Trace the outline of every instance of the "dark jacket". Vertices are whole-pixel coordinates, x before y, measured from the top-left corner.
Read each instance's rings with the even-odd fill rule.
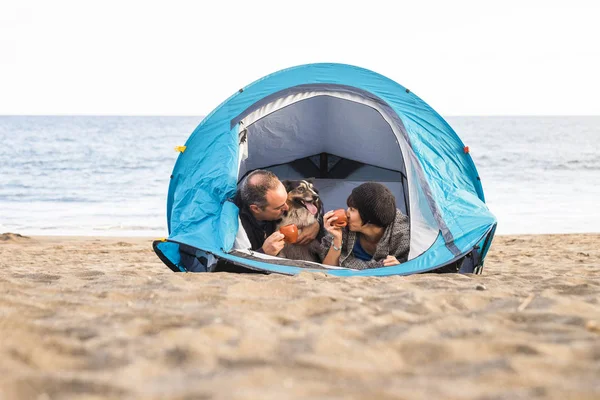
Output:
[[[251,244],[251,249],[262,252],[262,247],[266,238],[270,236],[275,231],[278,221],[258,221],[251,212],[247,205],[243,203],[238,191],[235,198],[234,202],[239,209],[239,218]]]

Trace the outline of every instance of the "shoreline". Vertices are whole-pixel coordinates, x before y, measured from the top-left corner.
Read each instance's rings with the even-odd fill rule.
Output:
[[[44,235],[13,232],[0,232],[0,241],[3,240],[3,235],[17,235],[28,238],[35,239],[40,239],[44,240],[48,239],[61,238],[69,240],[90,239],[98,239],[102,240],[119,239],[123,240],[128,239],[136,240],[137,239],[144,239],[155,240],[168,237],[168,235],[125,235],[111,234],[107,235],[101,234],[84,234],[78,235],[70,233],[68,234]],[[597,235],[600,235],[600,231],[596,232],[590,232],[546,233],[496,233],[494,236],[494,240],[499,237],[514,237],[551,236]]]

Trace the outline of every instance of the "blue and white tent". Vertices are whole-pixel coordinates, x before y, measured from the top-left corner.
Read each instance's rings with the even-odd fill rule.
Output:
[[[496,226],[496,219],[486,206],[479,176],[468,150],[444,119],[416,95],[397,83],[377,73],[350,65],[325,63],[298,66],[273,73],[241,89],[205,117],[186,142],[172,172],[167,202],[168,238],[153,242],[157,255],[174,271],[210,271],[214,260],[222,259],[247,268],[287,274],[327,268],[320,264],[294,261],[265,255],[248,250],[248,242],[238,218],[238,210],[232,201],[238,184],[247,173],[258,168],[271,170],[281,179],[300,179],[314,177],[326,210],[345,208],[345,200],[353,188],[366,181],[378,181],[389,187],[396,196],[398,205],[410,218],[411,242],[409,260],[401,265],[359,271],[336,267],[324,270],[329,274],[342,276],[403,275],[443,269],[464,272],[480,272]]]

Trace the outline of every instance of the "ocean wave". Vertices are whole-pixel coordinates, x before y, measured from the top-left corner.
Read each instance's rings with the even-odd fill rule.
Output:
[[[552,164],[545,166],[545,170],[568,171],[600,171],[600,162],[585,162],[574,160],[573,161],[569,161],[565,163]]]
[[[105,202],[107,200],[101,199],[97,199],[86,197],[87,198],[82,197],[66,196],[62,197],[42,196],[38,193],[1,193],[2,195],[2,201],[5,202],[21,203],[25,201],[28,202],[53,203],[66,203],[73,204],[77,203],[90,204],[96,204]]]
[[[165,226],[153,226],[131,225],[118,225],[112,226],[94,227],[90,228],[94,231],[161,231],[165,229],[166,223]]]

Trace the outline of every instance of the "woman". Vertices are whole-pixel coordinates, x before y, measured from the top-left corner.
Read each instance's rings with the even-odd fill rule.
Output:
[[[347,208],[348,224],[343,228],[338,227],[333,224],[338,219],[331,210],[324,215],[324,226],[329,234],[323,238],[322,244],[323,258],[323,264],[339,266],[354,269],[365,269],[396,265],[403,262],[407,261],[409,251],[410,239],[409,218],[396,208],[395,197],[387,187],[375,182],[367,182],[355,188],[347,199]]]

